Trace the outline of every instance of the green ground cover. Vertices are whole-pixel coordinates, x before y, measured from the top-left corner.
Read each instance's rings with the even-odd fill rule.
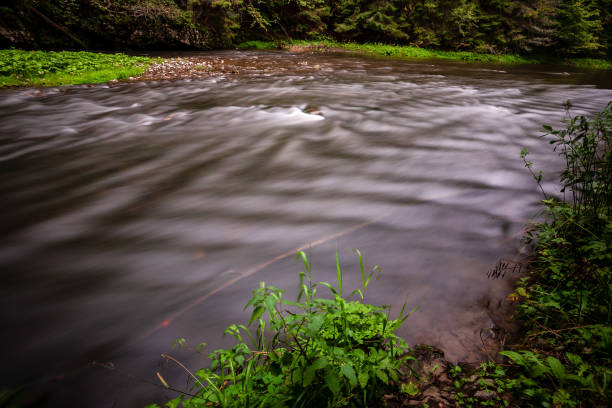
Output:
[[[585,68],[602,69],[608,69],[612,66],[612,62],[603,59],[585,58],[573,58],[559,59],[539,57],[526,57],[518,55],[508,54],[499,55],[464,51],[442,51],[409,46],[401,46],[376,43],[367,43],[363,44],[348,42],[338,42],[327,40],[318,41],[295,40],[287,42],[276,42],[250,41],[239,44],[235,47],[242,49],[255,49],[260,50],[297,47],[301,47],[324,51],[336,49],[372,55],[414,59],[440,59],[484,63],[515,64],[543,64],[554,63]]]
[[[530,406],[554,407],[609,406],[612,402],[612,392],[609,387],[612,377],[612,143],[612,101],[602,112],[591,118],[582,116],[572,117],[568,114],[566,128],[555,130],[549,126],[544,126],[550,141],[567,165],[559,177],[566,200],[559,201],[543,191],[548,221],[534,225],[526,238],[536,246],[526,276],[520,280],[514,295],[519,300],[518,314],[525,331],[523,341],[512,350],[502,352],[511,362],[507,387]],[[541,172],[536,172],[527,157],[527,150],[523,150],[521,156],[537,182],[541,183]]]
[[[150,58],[129,56],[120,53],[114,54],[62,51],[64,52],[26,51],[10,49],[0,51],[0,86],[53,86],[75,84],[98,83],[104,82],[114,79],[124,79],[142,74],[152,62]]]

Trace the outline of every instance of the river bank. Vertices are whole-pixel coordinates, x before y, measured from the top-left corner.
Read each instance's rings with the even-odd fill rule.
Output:
[[[562,65],[594,69],[610,69],[612,63],[606,59],[586,58],[558,58],[534,56],[527,56],[508,54],[491,54],[466,51],[445,51],[409,46],[402,46],[378,43],[354,43],[350,42],[322,41],[293,40],[289,41],[269,42],[253,41],[237,44],[236,48],[264,50],[282,49],[294,52],[345,52],[396,58],[414,59],[447,60],[477,63],[487,63],[504,65],[523,64],[539,64]]]
[[[155,60],[147,57],[131,56],[120,53],[113,54],[76,51],[49,52],[45,51],[27,51],[12,49],[0,50],[0,87],[54,86],[101,83],[109,81],[126,79],[143,74]]]
[[[612,365],[610,350],[612,343],[611,301],[612,259],[612,223],[610,219],[612,200],[612,100],[601,112],[590,117],[571,114],[571,103],[567,102],[567,116],[562,127],[544,125],[547,134],[568,166],[560,174],[561,191],[567,191],[566,200],[557,200],[542,187],[542,173],[534,168],[527,148],[521,152],[521,158],[542,191],[546,220],[529,226],[523,240],[533,246],[529,258],[519,263],[500,262],[488,275],[492,278],[502,278],[523,270],[514,292],[507,297],[516,305],[509,320],[515,324],[500,345],[502,352],[479,365],[449,365],[439,350],[433,352],[443,376],[433,378],[427,369],[431,364],[431,354],[423,353],[423,345],[416,348],[415,355],[421,369],[413,379],[420,382],[425,391],[414,389],[418,403],[407,402],[402,406],[413,406],[510,407],[576,407],[580,406],[603,407],[612,404],[612,393],[609,387]],[[435,399],[423,400],[433,392]]]
[[[217,76],[232,75],[259,74],[263,75],[282,74],[289,71],[304,73],[313,72],[319,69],[318,65],[311,66],[305,59],[297,60],[290,64],[279,65],[271,54],[260,58],[224,57],[203,54],[195,56],[161,57],[130,56],[123,54],[115,54],[80,52],[57,52],[6,50],[0,50],[0,87],[43,87],[105,83],[112,85],[123,82],[158,81],[170,80],[201,79]]]
[[[224,58],[209,56],[187,56],[164,58],[154,58],[116,54],[81,52],[57,52],[6,50],[0,50],[0,87],[49,86],[123,82],[192,79],[203,79],[211,76],[241,74],[281,74],[288,71],[304,72],[315,71],[321,68],[316,64],[309,64],[307,60],[298,61],[296,67],[278,67],[273,57],[264,57],[245,62],[239,58]],[[429,50],[413,47],[372,44],[341,43],[329,41],[294,41],[283,43],[252,41],[237,45],[237,49],[272,50],[283,50],[291,53],[309,55],[317,53],[343,53],[412,60],[429,60],[454,61],[470,63],[510,65],[529,64],[555,64],[597,70],[608,70],[612,66],[610,62],[602,59],[557,59],[529,58],[513,55],[498,55],[467,52],[450,52]]]

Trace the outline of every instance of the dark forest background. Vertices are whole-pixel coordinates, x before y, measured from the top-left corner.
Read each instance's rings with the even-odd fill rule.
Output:
[[[611,55],[612,0],[331,0],[91,0],[5,0],[0,8],[0,47],[59,49],[125,50],[134,49],[208,49],[225,48],[247,40],[283,41],[290,39],[333,40],[363,42],[377,42],[449,50],[547,55],[558,57],[607,57]]]

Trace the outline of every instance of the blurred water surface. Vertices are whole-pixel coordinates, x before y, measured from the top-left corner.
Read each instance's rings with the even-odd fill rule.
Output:
[[[539,135],[542,123],[557,125],[564,114],[561,103],[570,98],[577,113],[595,113],[612,99],[609,74],[554,67],[508,67],[285,53],[220,52],[209,55],[243,61],[274,58],[280,72],[211,77],[205,80],[0,91],[0,250],[1,384],[7,386],[30,385],[32,404],[44,406],[139,406],[171,396],[143,380],[154,382],[157,370],[182,387],[180,371],[160,363],[159,355],[182,336],[193,346],[206,339],[212,346],[221,344],[221,333],[228,324],[248,319],[242,308],[260,280],[294,292],[300,268],[292,256],[298,248],[312,246],[314,278],[335,281],[334,253],[338,251],[349,285],[358,285],[358,261],[350,249],[360,248],[369,266],[379,265],[383,271],[368,293],[370,303],[391,304],[397,313],[403,302],[420,307],[400,332],[410,343],[425,342],[443,347],[451,359],[473,361],[482,357],[480,332],[491,327],[490,309],[509,292],[508,280],[487,280],[486,273],[501,258],[513,259],[521,245],[518,236],[523,225],[537,214],[540,197],[535,184],[517,156],[522,146],[531,149],[536,167],[544,169],[546,187],[553,192],[560,162]],[[198,368],[204,360],[185,350],[176,352],[189,367]],[[93,361],[114,363],[117,372],[87,365]]]

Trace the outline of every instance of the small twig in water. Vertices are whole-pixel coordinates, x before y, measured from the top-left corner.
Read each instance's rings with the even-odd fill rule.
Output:
[[[205,387],[197,377],[179,361],[166,353],[164,353],[160,356],[163,358],[170,360],[174,362],[182,368],[203,388],[205,388]]]

